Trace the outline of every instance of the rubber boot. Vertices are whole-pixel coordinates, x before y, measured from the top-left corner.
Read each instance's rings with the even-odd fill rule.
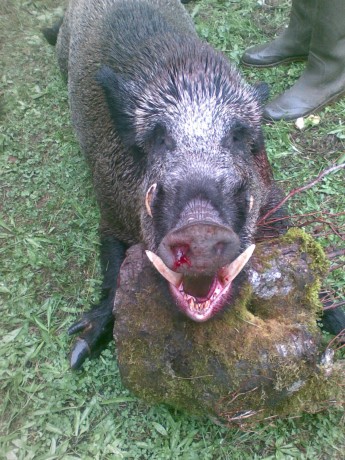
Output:
[[[302,75],[291,88],[268,104],[264,110],[264,119],[269,120],[293,120],[317,112],[326,105],[345,94],[345,0],[318,0],[307,65]]]
[[[241,59],[243,65],[251,67],[269,67],[294,61],[306,60],[309,53],[309,47],[312,31],[312,24],[317,0],[293,0],[290,15],[290,21],[287,29],[273,41],[262,45],[258,45],[250,48],[245,52]]]

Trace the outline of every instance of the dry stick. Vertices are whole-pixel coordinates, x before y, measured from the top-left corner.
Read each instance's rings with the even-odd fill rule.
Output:
[[[324,308],[322,309],[327,310],[335,309],[341,306],[345,305],[345,301],[341,301],[339,302],[333,303],[332,305],[324,307]]]
[[[326,253],[328,258],[331,259],[340,257],[345,255],[345,248],[341,248],[343,249],[340,249],[332,251]]]
[[[332,272],[339,269],[343,269],[344,268],[344,264],[335,264],[337,265],[333,265],[329,268],[329,272]]]
[[[304,214],[293,215],[285,216],[281,216],[268,220],[262,224],[268,229],[274,230],[273,224],[280,221],[287,220],[293,220],[293,226],[301,228],[305,228],[306,226],[311,225],[319,224],[319,227],[314,227],[313,232],[314,234],[324,228],[324,225],[331,227],[332,233],[337,235],[341,239],[345,240],[345,233],[343,234],[339,232],[332,222],[328,221],[323,217],[316,217],[316,216],[320,214],[323,216],[332,217],[336,217],[340,216],[345,215],[345,211],[336,213],[331,213],[324,211],[319,210]],[[303,221],[302,218],[308,217],[313,216],[315,217],[313,220],[309,220]],[[329,234],[325,233],[323,234],[319,234],[316,236],[326,236]],[[262,222],[262,218],[258,223],[258,225]],[[271,236],[266,237],[270,238]]]
[[[283,200],[280,201],[274,208],[269,211],[259,220],[258,225],[263,224],[266,219],[273,214],[279,209],[292,197],[298,193],[305,191],[311,188],[316,184],[322,180],[326,175],[332,173],[341,169],[345,169],[345,163],[340,164],[332,166],[322,171],[315,179],[301,187],[294,189],[288,193]]]
[[[289,219],[300,219],[304,217],[317,216],[315,215],[322,214],[322,216],[335,217],[345,215],[345,211],[334,213],[327,212],[327,211],[318,210],[316,211],[315,211],[303,214],[298,214],[286,216],[282,216],[275,218],[271,219],[268,223],[274,223],[278,221]],[[317,217],[315,219],[308,221],[303,222],[300,224],[305,226],[310,224],[314,224],[318,222],[318,221]]]
[[[331,348],[334,346],[338,347],[338,344],[342,339],[345,333],[345,329],[343,329],[334,337],[332,339],[328,344],[327,347],[327,349]],[[344,344],[340,344],[340,348],[335,348],[334,351],[335,351],[345,346],[345,342]]]

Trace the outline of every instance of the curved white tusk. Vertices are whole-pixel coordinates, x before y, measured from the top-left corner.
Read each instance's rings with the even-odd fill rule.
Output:
[[[255,244],[252,244],[231,263],[227,266],[221,269],[221,275],[223,282],[227,285],[233,281],[247,263],[251,257],[253,253],[255,248]]]
[[[145,205],[148,213],[151,218],[152,218],[151,204],[153,196],[154,193],[157,187],[157,184],[155,183],[150,186],[146,194],[145,201]]]
[[[250,212],[253,206],[254,202],[253,194],[252,196],[251,194],[249,201],[249,212]]]
[[[176,287],[179,287],[181,283],[183,276],[182,274],[174,272],[167,267],[159,256],[150,251],[146,250],[146,254],[150,261],[161,275],[170,283]]]

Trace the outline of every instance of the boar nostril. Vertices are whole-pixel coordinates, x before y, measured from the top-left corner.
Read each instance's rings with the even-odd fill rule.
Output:
[[[188,254],[190,250],[190,246],[187,244],[183,244],[181,245],[175,245],[171,247],[171,250],[174,256],[174,264],[173,269],[176,269],[185,264],[191,267],[191,263],[189,257],[188,259]]]
[[[214,255],[219,256],[221,256],[225,251],[227,244],[226,242],[218,242],[218,243],[214,245],[213,249]]]

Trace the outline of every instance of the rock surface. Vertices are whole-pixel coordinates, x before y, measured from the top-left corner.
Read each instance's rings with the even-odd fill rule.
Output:
[[[150,264],[141,245],[130,248],[121,269],[114,307],[115,323],[114,336],[116,341],[119,366],[124,385],[140,397],[151,403],[165,403],[192,413],[207,415],[222,421],[243,423],[248,420],[258,420],[277,415],[295,414],[304,411],[315,411],[344,399],[344,391],[340,383],[344,377],[343,362],[332,363],[332,350],[326,351],[320,344],[320,334],[315,324],[321,312],[318,296],[321,279],[327,270],[327,261],[319,245],[302,231],[293,229],[283,237],[259,243],[247,271],[247,279],[236,302],[220,315],[204,323],[195,323],[178,312],[171,299],[165,282]]]

